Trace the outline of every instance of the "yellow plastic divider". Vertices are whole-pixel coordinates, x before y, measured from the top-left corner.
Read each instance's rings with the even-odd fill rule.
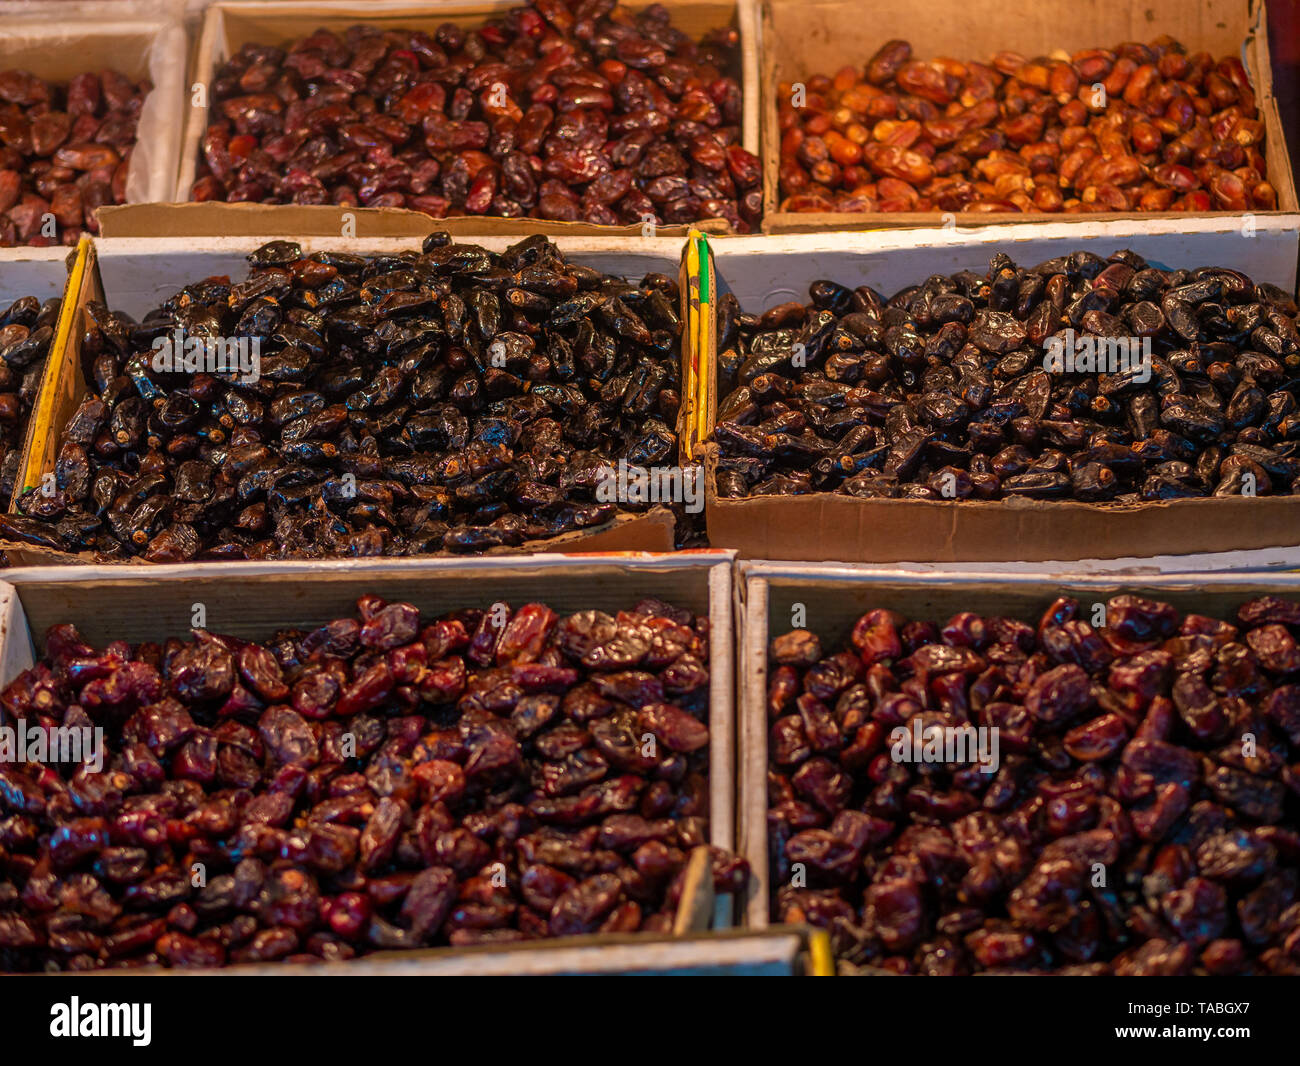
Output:
[[[697,460],[699,446],[707,436],[712,388],[715,339],[716,274],[707,235],[694,229],[688,236],[685,252],[688,286],[688,321],[684,324],[688,346],[687,379],[683,384],[683,402],[686,412],[683,448],[686,460]]]
[[[812,929],[809,935],[809,976],[835,976],[836,972],[830,936],[826,930],[820,929]]]
[[[67,349],[75,322],[80,293],[92,247],[91,238],[83,236],[78,243],[75,259],[66,283],[54,342],[48,354],[35,409],[32,414],[25,442],[24,468],[10,508],[19,495],[37,486],[41,478],[45,443],[52,430],[53,407]]]

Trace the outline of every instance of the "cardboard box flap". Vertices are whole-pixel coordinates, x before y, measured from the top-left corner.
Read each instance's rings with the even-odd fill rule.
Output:
[[[422,237],[439,230],[458,236],[524,236],[537,233],[558,237],[593,236],[632,238],[661,237],[684,238],[691,228],[685,225],[608,227],[588,223],[475,216],[436,218],[411,209],[206,202],[132,204],[100,208],[97,214],[103,238],[233,237],[338,237],[343,238]],[[697,227],[718,234],[731,232],[726,220],[716,219],[700,222]]]

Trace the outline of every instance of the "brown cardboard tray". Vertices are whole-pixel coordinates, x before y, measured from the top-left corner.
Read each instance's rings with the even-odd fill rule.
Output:
[[[1278,193],[1278,211],[1253,213],[1259,217],[1296,211],[1300,206],[1278,107],[1273,95],[1265,0],[1151,0],[1135,7],[1102,0],[1038,0],[1025,4],[972,4],[956,0],[934,0],[922,6],[913,0],[877,0],[866,18],[861,0],[762,0],[762,102],[765,233],[939,226],[944,219],[963,228],[1031,221],[1184,219],[1195,216],[1174,212],[1105,212],[1083,215],[1052,213],[963,213],[945,216],[938,212],[862,213],[782,212],[778,184],[780,137],[775,94],[779,83],[799,82],[819,73],[831,77],[842,66],[862,67],[886,40],[908,39],[918,59],[946,56],[985,62],[1000,50],[1013,50],[1030,57],[1062,49],[1070,53],[1093,47],[1110,48],[1124,41],[1148,42],[1165,33],[1177,38],[1192,52],[1206,49],[1218,58],[1240,54],[1251,78],[1266,131],[1265,154],[1269,179]],[[1233,216],[1230,212],[1209,212],[1210,216]]]
[[[1001,501],[873,500],[832,493],[728,499],[717,495],[714,473],[716,445],[705,445],[707,527],[712,546],[735,548],[743,559],[889,563],[1030,562],[1254,550],[1300,544],[1300,496],[1189,499],[1129,505],[1011,499]],[[757,312],[790,299],[807,300],[808,284],[823,277],[851,286],[868,284],[888,296],[933,274],[968,269],[984,272],[993,253],[1002,250],[1023,266],[1082,248],[1104,257],[1126,248],[1163,267],[1229,266],[1292,292],[1296,281],[1293,221],[1263,218],[1247,240],[1233,226],[1202,217],[1178,223],[1147,219],[1139,233],[1130,224],[1100,223],[1002,226],[964,233],[881,231],[711,239],[719,290],[735,292],[743,310]],[[712,431],[717,402],[710,405],[708,425]]]
[[[204,99],[188,108],[184,126],[174,204],[104,212],[104,235],[118,237],[185,235],[248,235],[381,237],[428,233],[429,217],[409,209],[247,204],[189,203],[211,101]],[[440,0],[435,4],[414,0],[313,0],[217,0],[207,10],[194,54],[192,83],[210,85],[220,64],[246,43],[282,45],[323,27],[340,33],[358,22],[390,29],[433,30],[447,21],[469,29],[519,6],[518,0]],[[745,98],[741,142],[750,152],[759,152],[758,20],[756,0],[668,0],[666,5],[679,29],[696,38],[719,26],[734,25],[740,33],[740,78]],[[472,216],[440,219],[437,224],[453,234],[621,235],[635,238],[644,235],[640,226],[612,227],[524,218],[515,219]],[[723,219],[697,222],[706,232],[729,233],[730,225]],[[654,232],[667,236],[683,236],[686,226],[658,226]],[[649,6],[654,0],[631,0],[622,6],[635,10]]]
[[[958,570],[933,574],[874,572],[851,566],[745,563],[738,566],[737,587],[741,635],[738,647],[739,846],[754,872],[744,922],[751,928],[766,928],[771,922],[769,907],[770,878],[767,825],[767,655],[771,639],[790,630],[794,604],[804,607],[804,627],[819,635],[827,652],[844,644],[856,620],[868,610],[881,607],[898,611],[911,620],[928,620],[941,624],[960,611],[1011,616],[1036,624],[1045,608],[1058,596],[1071,595],[1086,604],[1104,601],[1117,594],[1132,593],[1169,602],[1179,609],[1227,619],[1242,602],[1266,593],[1300,597],[1300,573],[1255,574],[1115,575],[970,574]]]

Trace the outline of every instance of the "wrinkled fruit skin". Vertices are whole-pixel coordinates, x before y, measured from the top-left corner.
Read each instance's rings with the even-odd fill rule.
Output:
[[[738,30],[719,28],[697,43],[674,26],[665,7],[656,4],[636,12],[580,0],[534,0],[471,31],[447,22],[431,34],[355,25],[340,35],[323,28],[282,48],[248,44],[219,69],[192,199],[408,208],[432,215],[492,215],[612,225],[681,224],[709,218],[724,218],[738,233],[755,229],[762,213],[759,159],[740,145],[743,96],[738,77]]]
[[[905,974],[1038,973],[1103,974],[1297,974],[1300,968],[1300,663],[1293,658],[1300,629],[1300,602],[1269,596],[1242,604],[1233,623],[1178,611],[1168,604],[1125,593],[1105,603],[1106,626],[1091,628],[1092,606],[1063,596],[1048,607],[1036,628],[1016,619],[959,613],[942,628],[882,609],[863,615],[844,648],[824,656],[817,636],[800,630],[773,640],[769,671],[768,821],[773,913],[779,920],[827,928],[842,960]],[[986,729],[982,748],[932,747],[922,759],[911,756],[901,737],[944,737],[931,729]]]
[[[719,405],[713,439],[718,448],[717,491],[723,497],[837,492],[859,497],[930,500],[1071,499],[1097,505],[1166,501],[1185,497],[1291,495],[1300,483],[1300,416],[1291,386],[1300,363],[1296,300],[1282,290],[1227,268],[1159,269],[1127,250],[1106,259],[1081,251],[1024,268],[999,252],[987,270],[935,276],[886,298],[867,285],[852,290],[833,281],[812,282],[809,304],[785,303],[757,315],[744,313],[730,294],[720,301]],[[1124,358],[1106,339],[1124,338]]]
[[[0,496],[11,495],[20,476],[19,465],[28,422],[45,368],[45,361],[54,338],[61,306],[60,298],[51,298],[42,302],[31,296],[20,298],[0,312]]]
[[[141,556],[145,561],[476,553],[604,525],[620,512],[648,510],[654,501],[607,491],[622,460],[635,467],[672,467],[678,459],[680,296],[675,280],[655,273],[634,284],[567,261],[549,240],[533,235],[498,254],[434,233],[421,251],[368,259],[344,253],[305,255],[296,243],[277,240],[251,253],[247,279],[209,278],[184,287],[141,323],[96,303],[89,306],[82,350],[89,388],[85,400],[61,430],[54,495],[34,487],[0,523],[8,537],[114,560]],[[180,337],[248,338],[247,364],[235,372],[201,364],[168,368],[154,345]],[[246,373],[257,343],[260,374]]]
[[[777,95],[780,130],[780,210],[796,212],[1027,212],[1070,213],[1276,209],[1277,193],[1267,179],[1264,126],[1246,70],[1237,56],[1216,61],[1207,51],[1189,55],[1181,43],[1165,35],[1147,44],[1135,42],[1077,52],[1068,61],[1001,52],[988,63],[914,59],[908,41],[889,40],[863,68],[845,67],[833,76],[807,77],[801,95],[795,83],[780,84]]]
[[[78,74],[66,84],[47,83],[25,70],[0,70],[0,247],[76,245],[83,232],[99,233],[95,212],[101,206],[125,202],[127,176],[140,115],[152,85],[147,79],[136,82],[113,70]],[[47,226],[47,215],[53,216],[53,227]]]
[[[357,613],[311,631],[282,631],[264,645],[196,630],[192,640],[92,649],[70,624],[50,628],[43,658],[0,693],[7,719],[24,718],[27,731],[60,725],[104,728],[103,768],[23,761],[0,764],[0,970],[17,972],[154,966],[209,967],[240,963],[338,961],[377,950],[503,942],[601,932],[669,932],[691,848],[707,844],[708,625],[688,612],[651,599],[613,617],[593,609],[563,618],[541,603],[461,610],[426,624],[414,606],[365,596]],[[713,847],[714,889],[743,892],[748,870],[742,859]]]

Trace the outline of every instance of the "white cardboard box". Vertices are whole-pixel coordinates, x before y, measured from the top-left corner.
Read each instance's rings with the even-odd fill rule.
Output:
[[[1071,500],[869,500],[833,493],[731,499],[718,497],[711,477],[706,481],[709,542],[737,549],[743,558],[876,563],[1003,563],[1180,556],[1209,552],[1276,550],[1300,544],[1300,498],[1289,496],[1184,499],[1144,504],[1089,504]],[[849,286],[871,285],[887,298],[934,275],[968,269],[984,275],[994,253],[1006,253],[1021,267],[1084,249],[1104,258],[1127,248],[1163,268],[1230,267],[1294,293],[1300,215],[1258,216],[1230,220],[1201,218],[1007,225],[969,229],[887,230],[710,238],[719,292],[734,292],[743,311],[756,313],[792,299],[807,303],[809,283],[824,278]]]

